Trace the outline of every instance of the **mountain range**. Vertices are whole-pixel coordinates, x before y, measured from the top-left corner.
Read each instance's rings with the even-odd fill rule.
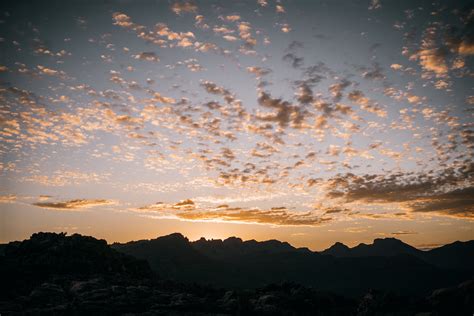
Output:
[[[193,242],[178,233],[154,239],[111,244],[111,247],[126,254],[148,261],[152,270],[162,277],[187,282],[197,282],[216,286],[236,288],[253,288],[276,282],[291,281],[346,295],[358,295],[372,288],[417,294],[472,278],[474,269],[474,241],[457,242],[427,251],[419,250],[395,238],[375,239],[372,245],[362,244],[352,248],[339,243],[321,252],[313,252],[306,248],[296,248],[287,243],[274,240],[259,242],[254,240],[244,241],[239,238],[233,237],[223,240],[207,240],[203,238]]]
[[[373,243],[369,245],[362,243],[357,246],[350,248],[341,243],[337,242],[329,248],[321,252],[321,254],[331,255],[338,258],[351,257],[383,257],[401,255],[408,255],[419,258],[429,263],[441,268],[464,269],[471,269],[474,265],[474,241],[469,241],[463,242],[459,241],[436,248],[425,251],[420,250],[401,241],[395,238],[385,238],[383,239],[375,239]]]

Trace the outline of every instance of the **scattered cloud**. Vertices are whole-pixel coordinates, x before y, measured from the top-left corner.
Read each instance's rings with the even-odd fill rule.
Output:
[[[143,52],[132,56],[133,58],[142,60],[155,62],[159,62],[160,60],[156,54],[157,53],[151,52]]]
[[[380,2],[380,0],[371,0],[370,3],[369,7],[367,8],[370,10],[376,10],[382,8],[382,6]]]
[[[248,209],[237,207],[230,207],[226,203],[213,208],[196,207],[192,200],[187,200],[172,204],[158,203],[138,208],[136,211],[140,212],[151,213],[154,218],[164,218],[191,221],[211,221],[241,223],[270,225],[275,226],[319,226],[331,220],[331,217],[318,216],[312,212],[291,211],[284,207],[275,207],[267,210],[257,209]]]
[[[341,199],[344,203],[386,204],[395,204],[400,209],[404,209],[413,213],[437,214],[463,218],[474,218],[474,201],[473,197],[474,189],[470,184],[472,180],[472,165],[467,165],[454,169],[447,169],[440,173],[416,174],[370,175],[358,176],[351,174],[347,174],[330,179],[327,184],[327,197],[333,199]]]
[[[392,231],[391,235],[399,236],[403,235],[407,235],[418,234],[418,233],[414,231],[400,230],[399,231],[393,232]]]
[[[0,195],[0,203],[13,203],[17,200],[17,196],[13,194],[9,194],[7,195]]]
[[[223,210],[183,213],[176,214],[177,218],[184,220],[199,221],[216,221],[243,223],[258,224],[281,226],[319,226],[331,220],[330,218],[320,218],[309,213],[305,213],[291,212],[287,210],[277,210],[243,209],[227,209]]]
[[[178,15],[180,15],[183,13],[196,13],[198,9],[197,5],[194,2],[190,1],[177,1],[171,5],[171,10]]]
[[[38,207],[57,210],[74,210],[94,207],[114,204],[114,202],[110,200],[100,199],[73,199],[75,200],[70,200],[58,202],[37,202],[32,204]]]

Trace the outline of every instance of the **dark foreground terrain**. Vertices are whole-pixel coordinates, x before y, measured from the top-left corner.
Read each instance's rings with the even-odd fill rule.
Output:
[[[2,247],[0,259],[0,315],[82,315],[86,314],[109,315],[125,314],[162,315],[366,315],[474,315],[474,282],[472,278],[472,243],[457,243],[440,248],[434,252],[421,252],[396,240],[376,240],[375,244],[349,249],[337,245],[322,253],[294,248],[288,244],[275,241],[262,242],[250,241],[244,242],[237,238],[215,241],[200,240],[192,243],[178,233],[153,240],[108,246],[106,241],[84,236],[49,233],[36,233],[23,242],[13,242]]]

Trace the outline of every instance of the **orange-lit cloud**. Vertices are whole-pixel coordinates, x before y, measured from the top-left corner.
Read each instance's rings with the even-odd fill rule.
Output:
[[[10,194],[6,195],[0,195],[0,203],[12,203],[16,201],[17,200],[17,196],[13,194]]]
[[[196,4],[194,2],[190,1],[177,1],[171,5],[171,10],[178,15],[182,14],[183,13],[193,13],[197,12],[198,8]]]
[[[43,208],[59,210],[74,210],[88,208],[99,206],[114,204],[114,202],[110,200],[100,199],[73,199],[75,200],[70,200],[58,202],[37,202],[32,204],[34,205]]]
[[[139,207],[136,211],[141,212],[162,218],[173,218],[181,220],[194,221],[213,221],[270,225],[281,226],[318,226],[331,220],[331,217],[319,216],[312,212],[291,211],[284,207],[275,207],[267,210],[257,209],[249,209],[237,207],[230,207],[226,203],[215,207],[203,207],[197,206],[192,200],[188,199],[183,201],[172,204],[160,203]],[[325,214],[331,214],[330,210]]]
[[[371,175],[359,176],[349,174],[333,178],[328,183],[327,197],[333,199],[340,199],[346,203],[389,204],[398,205],[399,209],[404,209],[413,213],[438,214],[462,218],[474,218],[474,189],[470,184],[472,180],[472,165],[466,165],[456,169],[447,169],[442,173],[435,175],[428,174],[414,175],[397,174],[390,176]]]

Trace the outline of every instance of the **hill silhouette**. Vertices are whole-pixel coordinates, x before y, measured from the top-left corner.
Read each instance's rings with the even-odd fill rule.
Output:
[[[117,314],[228,315],[232,314],[249,315],[412,315],[423,313],[430,315],[471,315],[474,310],[474,285],[471,268],[444,268],[440,266],[460,267],[460,258],[470,258],[471,243],[456,243],[426,252],[431,260],[438,262],[438,267],[404,251],[413,251],[411,247],[396,240],[379,240],[363,248],[368,255],[340,257],[293,247],[287,243],[274,240],[264,242],[246,241],[234,237],[224,240],[200,240],[191,242],[181,234],[174,234],[153,239],[109,245],[103,240],[76,234],[36,233],[27,240],[4,245],[0,261],[0,314],[52,314],[59,315],[82,314]],[[329,249],[352,252],[354,248],[349,248],[338,244]],[[380,247],[385,243],[395,246],[385,249]],[[454,259],[453,263],[449,263],[449,255]],[[383,250],[383,255],[375,249]]]
[[[350,248],[343,244],[338,242],[329,248],[320,253],[325,254],[340,258],[349,257],[372,257],[376,256],[383,257],[387,257],[399,255],[410,255],[421,259],[426,262],[441,268],[473,270],[474,264],[474,241],[459,242],[459,241],[426,251],[423,251],[409,245],[395,238],[387,238],[383,239],[375,239],[373,243],[369,245],[361,243],[357,246]]]
[[[152,269],[164,277],[186,282],[204,282],[210,285],[235,288],[252,288],[262,286],[269,283],[290,281],[346,295],[359,295],[372,288],[396,291],[400,293],[425,294],[435,288],[452,285],[471,277],[473,272],[472,257],[472,242],[454,244],[424,252],[393,238],[377,239],[370,245],[362,244],[351,249],[339,243],[322,252],[313,252],[305,248],[296,248],[287,243],[274,240],[259,242],[254,240],[246,241],[233,237],[223,240],[207,240],[203,238],[192,243],[179,233],[152,239],[112,245],[114,249],[148,261]],[[452,246],[457,248],[451,251]]]
[[[327,250],[322,252],[324,254],[329,254],[338,257],[358,257],[381,256],[392,256],[405,254],[412,255],[416,255],[419,251],[419,250],[395,238],[388,238],[380,239],[380,238],[374,240],[373,244],[369,245],[362,243],[352,249],[340,243],[336,243],[331,247]]]

